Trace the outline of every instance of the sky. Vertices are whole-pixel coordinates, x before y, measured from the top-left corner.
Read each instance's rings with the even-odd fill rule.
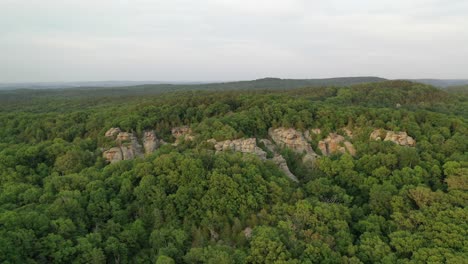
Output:
[[[279,0],[17,0],[0,0],[0,82],[91,81],[116,80],[193,81],[247,80],[268,77],[291,78],[322,78],[344,76],[376,76],[390,78],[468,78],[468,1],[463,0]]]

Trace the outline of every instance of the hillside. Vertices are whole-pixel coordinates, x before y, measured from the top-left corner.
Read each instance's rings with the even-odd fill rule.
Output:
[[[423,84],[405,81],[388,81],[340,86],[337,82],[332,86],[271,78],[248,82],[195,86],[144,86],[122,88],[78,89],[0,92],[0,263],[464,263],[468,254],[466,246],[468,210],[468,133],[467,98],[457,90],[442,90]]]
[[[292,79],[266,78],[249,81],[217,82],[172,82],[150,81],[119,81],[73,82],[59,82],[25,83],[0,83],[0,90],[36,89],[54,89],[77,88],[84,88],[111,87],[132,87],[143,86],[150,87],[155,90],[164,90],[170,87],[177,90],[182,89],[252,89],[275,88],[295,88],[307,86],[343,86],[361,83],[385,81],[385,79],[377,77],[340,77],[336,78],[312,79]]]

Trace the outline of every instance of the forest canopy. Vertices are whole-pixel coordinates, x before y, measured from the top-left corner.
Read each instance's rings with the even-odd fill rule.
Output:
[[[406,81],[380,81],[347,86],[281,87],[254,89],[205,89],[156,92],[147,87],[138,90],[122,89],[69,90],[65,92],[35,91],[34,97],[22,90],[0,92],[0,263],[466,263],[468,255],[468,94],[465,87],[442,90],[428,85]],[[133,134],[138,141],[151,129],[161,142],[153,152],[131,159],[109,163],[102,153],[116,144],[104,135],[112,127]],[[290,128],[310,136],[305,139],[318,155],[312,166],[304,161],[304,154],[281,146],[275,154],[260,140],[270,139],[273,128]],[[233,151],[217,151],[208,140],[221,141],[254,138],[267,159],[252,154]],[[317,147],[332,133],[339,134],[353,145],[355,153],[348,152],[325,154]],[[368,136],[377,129],[397,133],[404,132],[416,142],[412,147],[385,140],[373,140]],[[270,160],[273,155],[281,155],[298,181],[292,181],[278,165]],[[193,137],[179,140],[171,131],[176,127],[189,127]]]

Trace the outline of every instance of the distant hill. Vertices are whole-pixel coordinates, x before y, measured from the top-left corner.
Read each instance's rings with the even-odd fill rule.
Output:
[[[149,84],[166,84],[169,82],[155,81],[85,81],[83,82],[35,82],[13,83],[0,83],[0,90],[26,89],[61,89],[68,88],[91,87],[116,87],[133,86]],[[170,82],[170,84],[201,84],[205,82]]]
[[[407,79],[410,81],[422,83],[430,85],[437,87],[444,88],[452,86],[457,86],[468,85],[468,79]]]
[[[309,86],[344,86],[363,83],[376,82],[384,81],[385,79],[377,77],[341,77],[337,78],[313,79],[292,79],[266,78],[249,81],[215,82],[172,82],[150,81],[106,81],[72,82],[53,82],[31,83],[0,83],[0,90],[31,89],[55,89],[78,88],[90,87],[94,88],[101,87],[126,87],[141,86],[152,87],[164,90],[169,86],[175,89],[204,89],[206,88],[213,89],[282,89],[295,88]]]

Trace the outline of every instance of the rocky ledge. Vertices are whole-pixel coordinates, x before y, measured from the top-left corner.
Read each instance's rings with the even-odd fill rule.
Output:
[[[336,133],[330,133],[326,138],[318,142],[318,147],[321,151],[323,155],[328,156],[334,154],[341,153],[343,154],[347,152],[354,156],[355,154],[356,156],[356,151],[352,143],[346,140],[343,136]],[[350,134],[346,132],[348,135]]]
[[[116,146],[109,149],[103,151],[103,157],[111,163],[114,163],[123,160],[129,160],[133,159],[137,157],[141,157],[145,154],[149,154],[155,151],[160,145],[160,141],[153,130],[145,131],[142,139],[143,147],[140,143],[134,133],[128,132],[124,132],[119,128],[110,128],[105,134],[105,136],[114,140]]]
[[[405,132],[398,132],[382,129],[376,129],[370,134],[370,139],[375,140],[391,141],[402,146],[406,146],[413,147],[416,145],[416,141],[410,136]]]
[[[281,147],[289,148],[297,153],[301,154],[305,153],[306,154],[303,158],[303,162],[311,162],[313,163],[318,156],[314,151],[302,133],[292,128],[287,128],[282,127],[278,128],[269,128],[269,135],[276,144]]]

